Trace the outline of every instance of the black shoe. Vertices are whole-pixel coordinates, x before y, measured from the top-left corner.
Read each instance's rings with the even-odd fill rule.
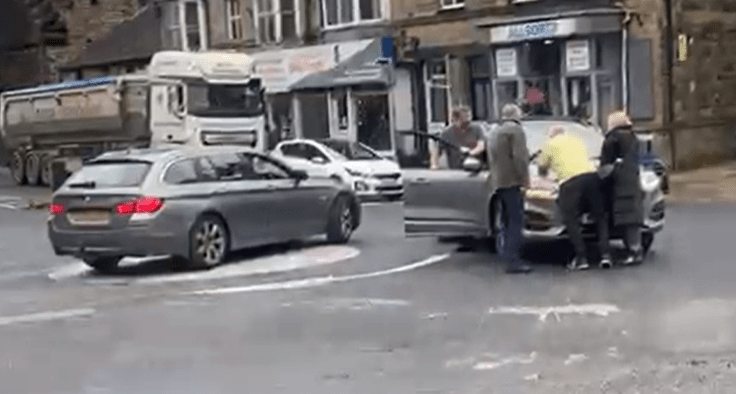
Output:
[[[533,269],[529,264],[525,263],[516,263],[508,266],[506,270],[506,273],[513,274],[523,274],[530,273],[534,270]]]
[[[610,256],[608,255],[603,255],[599,264],[600,268],[607,269],[612,268],[613,264],[613,262]]]
[[[586,258],[582,257],[575,257],[568,265],[568,269],[571,270],[585,270],[589,269],[589,265]]]

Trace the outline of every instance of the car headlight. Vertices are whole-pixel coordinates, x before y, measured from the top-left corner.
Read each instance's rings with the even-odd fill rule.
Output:
[[[640,185],[643,191],[648,193],[656,190],[660,188],[661,182],[661,178],[653,172],[649,171],[645,171],[641,173],[640,180]]]
[[[346,169],[347,172],[352,176],[356,177],[367,178],[368,176],[367,174],[357,171],[349,169]]]

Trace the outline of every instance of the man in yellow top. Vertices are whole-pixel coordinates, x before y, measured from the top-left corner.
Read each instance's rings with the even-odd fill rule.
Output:
[[[563,126],[553,126],[550,131],[548,141],[542,150],[538,160],[540,174],[545,175],[550,169],[557,175],[560,186],[558,202],[569,238],[575,250],[575,255],[567,266],[572,270],[589,268],[584,241],[582,235],[581,218],[584,213],[588,212],[596,223],[601,257],[600,266],[608,269],[612,264],[609,241],[608,222],[602,190],[602,182],[594,166],[591,162],[584,142],[578,138],[565,132]]]

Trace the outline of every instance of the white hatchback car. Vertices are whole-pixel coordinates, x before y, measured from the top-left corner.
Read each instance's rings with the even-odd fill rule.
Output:
[[[402,199],[404,190],[400,167],[397,163],[382,157],[376,152],[363,144],[340,139],[325,139],[319,140],[295,139],[280,142],[273,150],[271,154],[284,160],[289,164],[311,172],[319,171],[341,182],[350,184],[352,188],[363,201],[370,200],[385,200],[396,201]]]

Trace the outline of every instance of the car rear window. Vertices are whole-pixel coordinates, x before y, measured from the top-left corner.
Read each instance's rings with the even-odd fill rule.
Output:
[[[119,162],[97,162],[84,165],[81,170],[72,175],[67,182],[68,186],[73,187],[76,185],[87,185],[84,187],[97,188],[131,187],[140,186],[150,170],[152,163],[143,161],[121,161]]]

